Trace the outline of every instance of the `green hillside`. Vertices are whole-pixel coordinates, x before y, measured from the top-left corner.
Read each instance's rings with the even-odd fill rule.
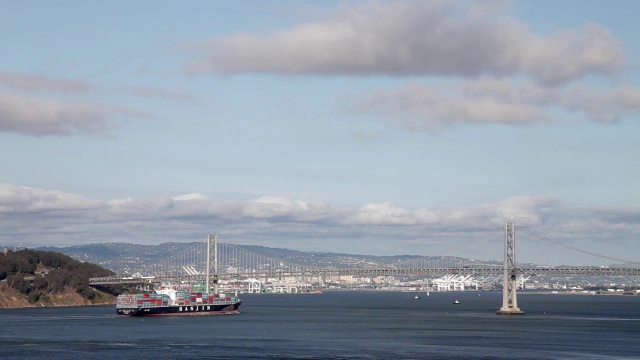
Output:
[[[91,263],[78,261],[66,255],[57,252],[26,249],[27,250],[14,251],[6,250],[0,254],[0,307],[49,306],[63,306],[101,304],[114,302],[115,296],[123,290],[119,287],[108,287],[94,288],[88,285],[88,278],[93,277],[110,276],[113,272]]]

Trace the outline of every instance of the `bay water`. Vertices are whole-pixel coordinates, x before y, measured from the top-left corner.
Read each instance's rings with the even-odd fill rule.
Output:
[[[519,293],[518,301],[525,315],[515,316],[502,316],[494,314],[502,302],[501,292],[469,292],[417,293],[421,299],[414,299],[415,293],[359,291],[337,291],[320,294],[243,294],[239,315],[129,318],[115,315],[115,306],[11,309],[0,310],[0,359],[440,359],[640,359],[640,296],[531,294]]]

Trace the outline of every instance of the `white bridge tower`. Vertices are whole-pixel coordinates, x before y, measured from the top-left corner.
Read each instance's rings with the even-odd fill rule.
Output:
[[[519,309],[517,303],[517,296],[516,291],[517,287],[517,283],[516,279],[517,275],[515,255],[515,225],[512,221],[505,224],[505,245],[504,249],[503,288],[503,303],[501,308],[495,313],[502,315],[511,315],[524,314],[524,312]]]
[[[211,248],[213,243],[214,261],[213,277],[214,287],[214,292],[215,294],[219,293],[219,289],[218,280],[219,278],[218,239],[216,235],[209,234],[207,241],[207,254],[205,276],[205,288],[207,293],[210,292],[210,287],[211,273],[210,275],[211,265],[210,263],[211,259]]]

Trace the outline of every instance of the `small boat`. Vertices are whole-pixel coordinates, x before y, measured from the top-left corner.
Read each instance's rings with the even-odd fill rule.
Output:
[[[454,300],[453,304],[459,304],[461,303],[457,300]]]
[[[420,298],[417,294],[416,296],[415,294],[414,299],[420,299]]]

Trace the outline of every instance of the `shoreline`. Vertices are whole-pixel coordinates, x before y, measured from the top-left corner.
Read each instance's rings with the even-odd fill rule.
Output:
[[[565,295],[602,296],[640,296],[640,293],[608,292],[584,292],[566,291],[544,290],[533,290],[529,291],[525,290],[518,291],[519,295]],[[115,306],[115,301],[110,303],[88,304],[49,305],[34,305],[11,307],[0,307],[0,310],[31,309],[48,308],[77,307],[86,307]],[[482,292],[484,291],[432,291],[432,293],[461,293]],[[292,295],[319,294],[317,293],[282,294],[274,293],[262,293],[260,294],[279,295]],[[361,290],[324,290],[328,292],[335,291],[363,291]],[[419,293],[419,291],[398,291],[404,293]]]
[[[29,309],[52,308],[75,307],[89,307],[110,306],[114,306],[115,302],[113,303],[91,304],[81,304],[59,305],[34,305],[14,307],[0,307],[0,310],[6,310],[25,309]]]

